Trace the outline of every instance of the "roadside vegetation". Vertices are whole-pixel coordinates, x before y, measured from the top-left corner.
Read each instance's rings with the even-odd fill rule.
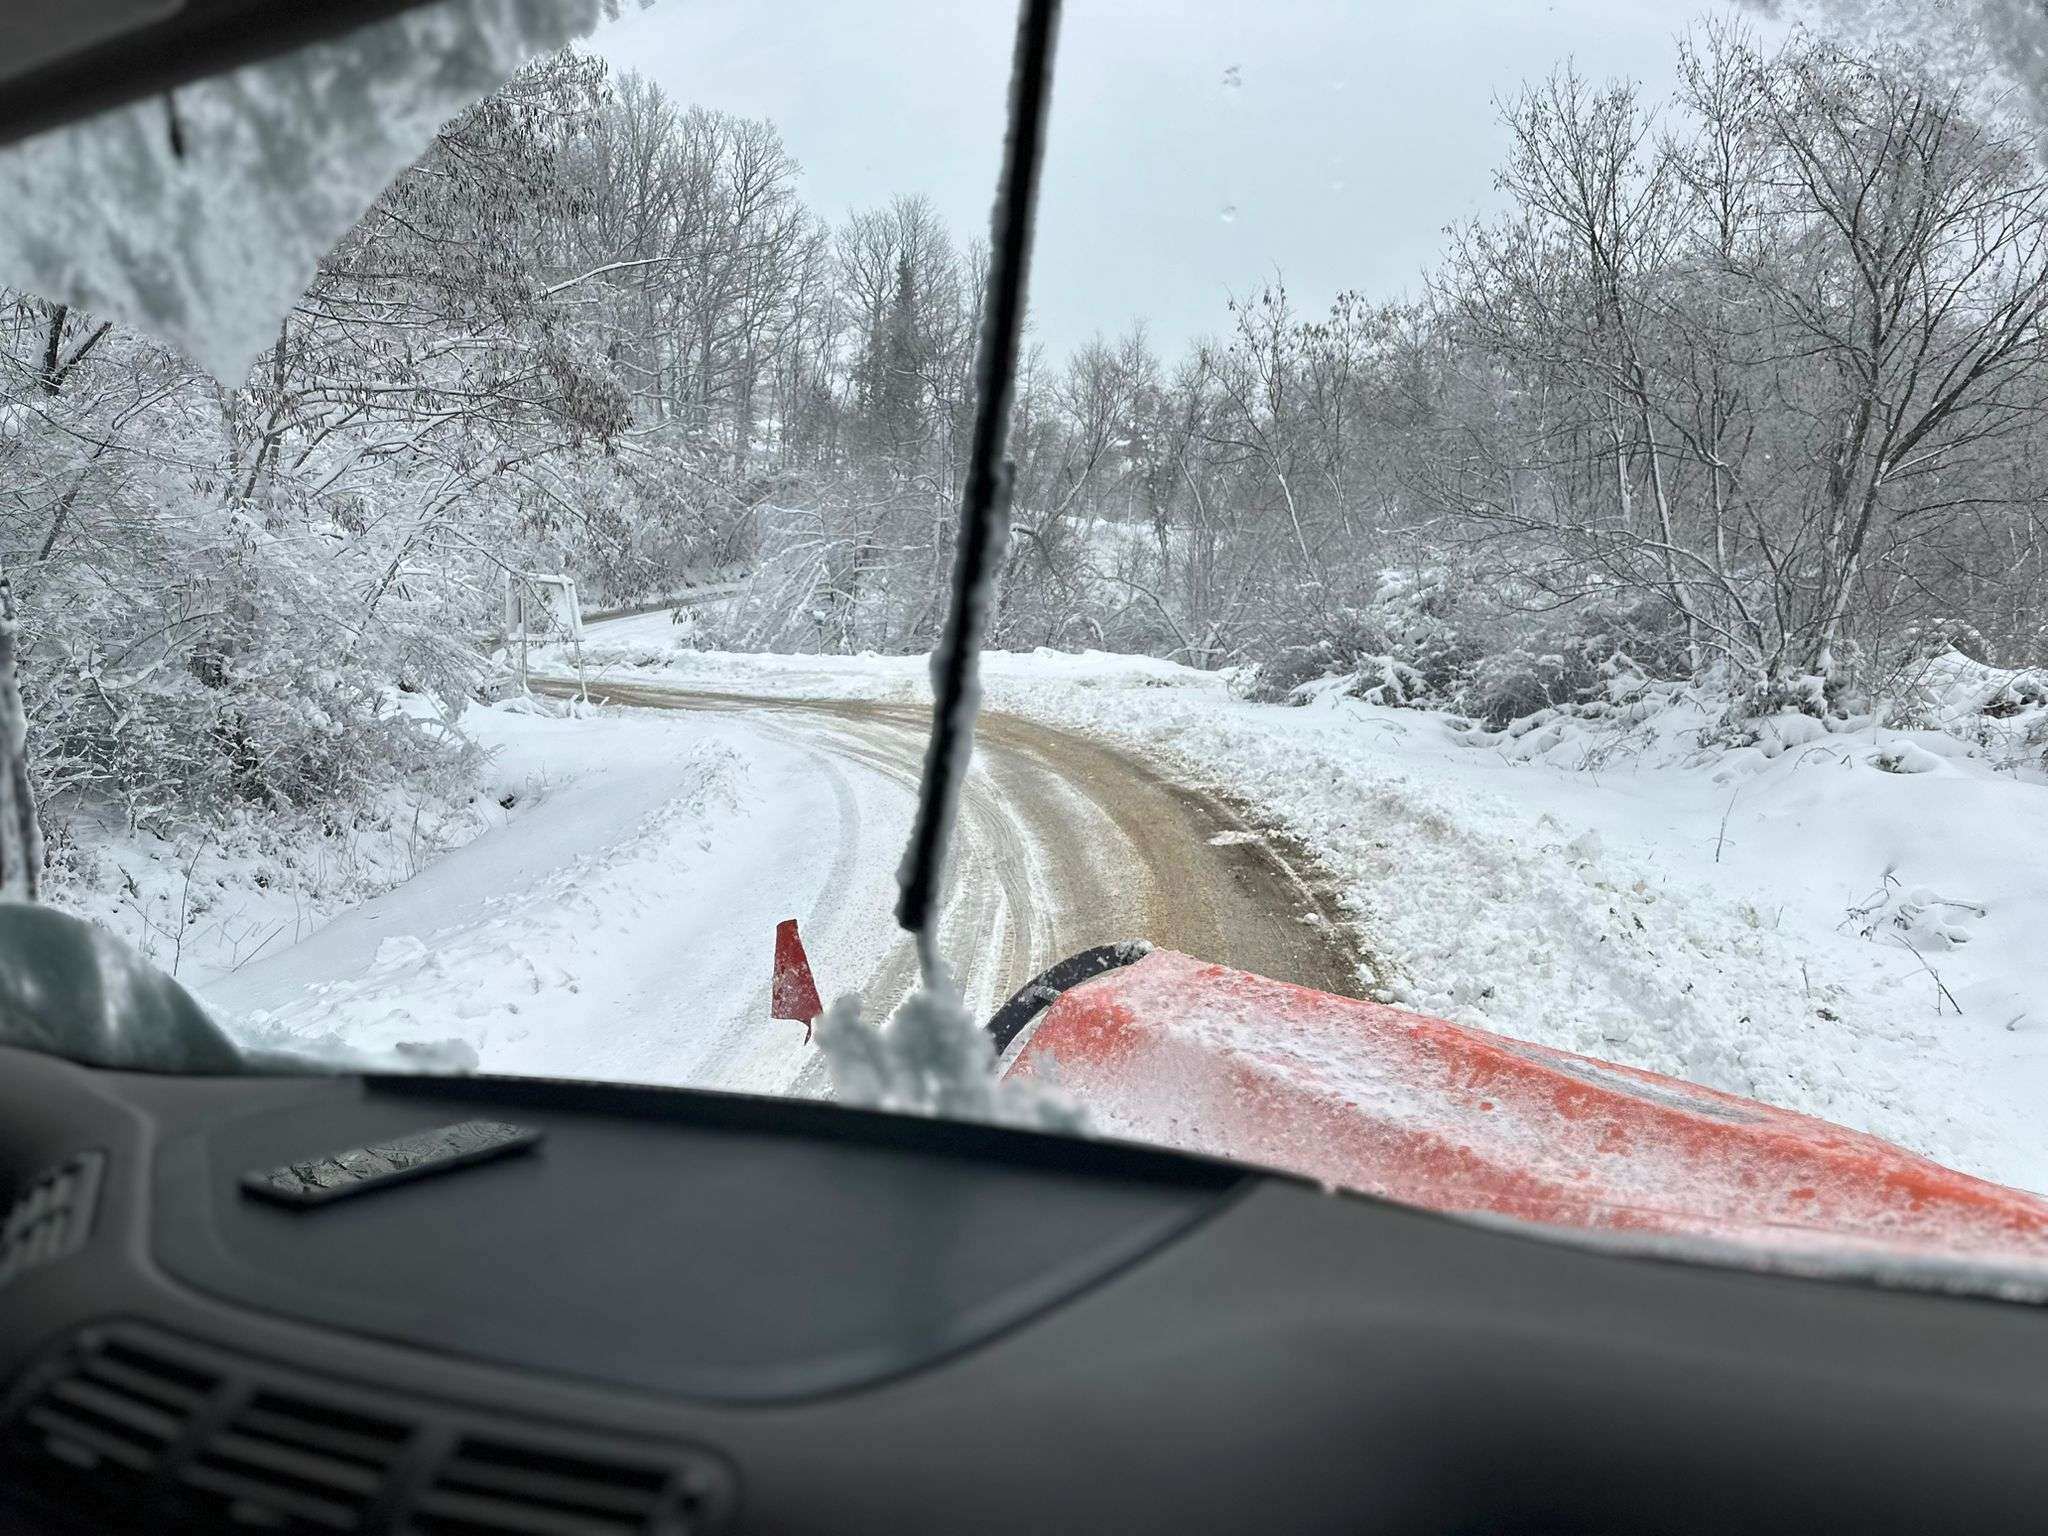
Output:
[[[1217,334],[1164,356],[1139,320],[1060,359],[1034,349],[1016,392],[1014,525],[993,619],[993,645],[1137,652],[1232,676],[1254,697],[1295,701],[1336,686],[1372,702],[1446,708],[1498,732],[1545,711],[1626,721],[1681,698],[1711,736],[1748,741],[1769,716],[1913,724],[1954,713],[1956,660],[1980,670],[1961,735],[1991,733],[2014,769],[2038,768],[2047,585],[2040,511],[2048,483],[2048,190],[2031,131],[1979,87],[1907,50],[1857,52],[1802,31],[1767,50],[1736,22],[1694,27],[1669,101],[1559,71],[1506,99],[1501,212],[1452,231],[1419,299],[1302,301],[1273,273],[1219,309]],[[228,388],[144,336],[17,292],[0,301],[0,556],[18,598],[33,771],[58,875],[93,873],[87,825],[168,839],[237,835],[417,843],[474,789],[475,759],[453,722],[484,676],[507,571],[567,572],[591,605],[644,602],[711,572],[749,571],[743,593],[678,630],[706,648],[911,654],[935,636],[961,482],[984,251],[913,193],[833,221],[803,203],[798,165],[772,125],[687,106],[573,51],[543,60],[452,123],[331,254],[250,377]]]

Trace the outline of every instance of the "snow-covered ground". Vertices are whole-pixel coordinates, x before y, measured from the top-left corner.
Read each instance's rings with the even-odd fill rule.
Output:
[[[419,1044],[497,1072],[688,1082],[767,1092],[789,1091],[810,1061],[799,1025],[768,1021],[768,947],[776,922],[796,911],[827,914],[805,934],[827,975],[885,927],[892,848],[878,835],[857,878],[800,853],[836,815],[835,797],[847,792],[785,739],[740,716],[573,712],[565,718],[503,705],[472,710],[464,722],[492,754],[492,780],[516,801],[506,821],[286,950],[197,983],[202,996],[247,1040],[310,1049],[336,1046],[385,1054]]]
[[[238,809],[224,827],[162,835],[132,826],[106,807],[71,805],[48,828],[63,845],[66,878],[51,883],[46,899],[116,934],[155,965],[188,985],[203,985],[290,948],[360,903],[414,877],[449,851],[515,818],[518,784],[489,771],[474,797],[390,792],[377,799],[365,814],[340,825],[315,815],[280,819],[254,809]],[[515,807],[497,803],[509,794]]]
[[[988,707],[1086,731],[1139,750],[1189,779],[1228,791],[1309,844],[1336,877],[1381,966],[1383,995],[1429,1012],[1700,1082],[1872,1131],[1966,1171],[2048,1191],[2048,1141],[2034,1128],[2048,1082],[2048,1003],[2034,946],[2048,919],[2048,822],[2041,784],[2000,771],[1944,734],[1870,729],[1835,736],[1804,720],[1775,723],[1756,746],[1701,750],[1682,707],[1630,734],[1560,718],[1514,738],[1458,731],[1440,715],[1376,708],[1329,690],[1301,709],[1238,700],[1224,678],[1142,658],[1042,653],[986,658]],[[591,638],[585,662],[604,675],[764,696],[923,699],[928,692],[921,658],[736,656],[679,648],[665,620],[628,622]]]
[[[2034,945],[2048,922],[2048,788],[1940,731],[1829,731],[1796,716],[1769,723],[1755,745],[1701,748],[1704,713],[1682,701],[1631,728],[1558,716],[1491,736],[1428,712],[1377,708],[1324,688],[1298,709],[1242,701],[1225,678],[1143,658],[1044,652],[986,657],[988,707],[1125,747],[1174,778],[1229,794],[1253,821],[1289,831],[1320,857],[1371,957],[1363,987],[1422,1010],[1743,1094],[1879,1134],[1969,1172],[2048,1192],[2048,1142],[2034,1128],[2048,1085],[2048,998]],[[798,1027],[767,1020],[767,949],[776,921],[800,913],[823,987],[868,989],[871,1012],[889,1008],[909,982],[889,913],[916,765],[908,749],[766,711],[555,710],[474,707],[460,724],[491,754],[476,805],[415,827],[403,813],[320,869],[295,850],[216,840],[190,858],[112,836],[95,855],[117,869],[94,916],[134,929],[246,1039],[375,1051],[423,1045],[491,1069],[809,1091],[822,1085]],[[583,650],[592,676],[763,699],[926,701],[925,661],[703,653],[660,612],[594,625]],[[961,951],[1009,946],[1008,969],[1076,939],[1074,915],[1020,937],[1016,901],[1070,899],[1034,830],[997,794],[981,810],[984,863],[1029,863],[1028,879],[984,879],[957,904],[948,938]]]

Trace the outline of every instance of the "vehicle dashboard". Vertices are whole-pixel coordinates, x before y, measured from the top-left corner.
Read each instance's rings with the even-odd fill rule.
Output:
[[[194,1077],[108,1071],[0,1047],[0,1190],[16,1213],[0,1283],[0,1503],[11,1529],[616,1533],[741,1531],[1600,1531],[2038,1529],[2048,1339],[2036,1308],[1709,1268],[1574,1247],[1169,1152],[803,1103],[646,1088],[488,1078]],[[245,1174],[478,1117],[539,1131],[532,1150],[298,1210],[249,1193]]]

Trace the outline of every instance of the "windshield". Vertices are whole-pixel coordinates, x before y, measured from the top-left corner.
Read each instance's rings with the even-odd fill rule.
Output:
[[[2032,14],[2020,6],[1719,8],[1646,0],[1422,7],[1274,4],[1256,29],[1170,5],[1070,4],[1056,48],[1021,345],[1003,352],[1004,154],[1018,24],[1000,8],[645,6],[599,25],[594,2],[508,32],[478,2],[0,150],[17,229],[0,239],[0,558],[11,586],[31,841],[0,846],[10,884],[119,938],[190,991],[243,1050],[383,1068],[598,1078],[845,1101],[1161,1141],[1447,1210],[1775,1248],[2048,1263],[2048,1020],[2033,937],[2048,920],[2048,571],[2048,202]],[[931,663],[953,640],[974,757],[948,793]]]

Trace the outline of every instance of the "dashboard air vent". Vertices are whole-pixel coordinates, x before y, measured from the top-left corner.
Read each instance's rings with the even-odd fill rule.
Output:
[[[270,1536],[703,1536],[727,1528],[737,1500],[731,1468],[708,1450],[565,1431],[358,1383],[335,1382],[153,1328],[117,1322],[83,1328],[0,1395],[0,1488],[24,1504],[54,1511],[98,1536],[189,1536],[240,1531]]]
[[[23,1462],[25,1474],[44,1495],[59,1505],[82,1501],[89,1505],[120,1498],[154,1479],[219,1385],[217,1376],[127,1342],[99,1337],[86,1342],[31,1388],[6,1427],[7,1448]]]
[[[30,1269],[69,1255],[82,1245],[89,1230],[103,1160],[100,1153],[84,1153],[40,1174],[19,1194],[0,1219],[0,1286]]]
[[[683,1536],[713,1527],[722,1488],[707,1470],[575,1456],[495,1439],[464,1437],[455,1446],[411,1508],[412,1528],[423,1536]]]
[[[216,1431],[204,1437],[176,1475],[195,1505],[215,1518],[223,1529],[248,1526],[271,1532],[353,1531],[362,1529],[411,1433],[407,1425],[296,1395],[259,1388]]]

